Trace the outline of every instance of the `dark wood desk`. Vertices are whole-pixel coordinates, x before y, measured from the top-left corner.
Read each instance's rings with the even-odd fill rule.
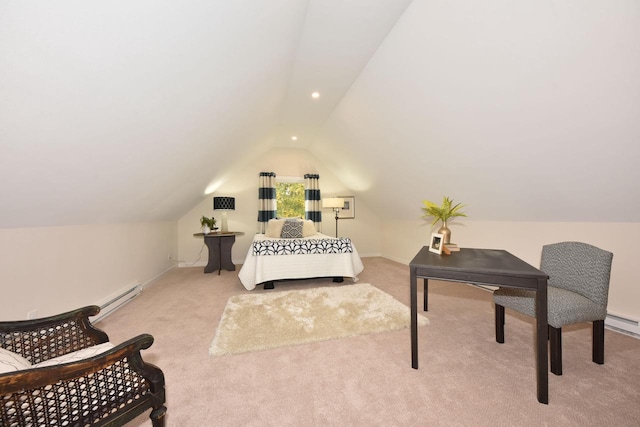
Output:
[[[548,365],[547,342],[548,333],[547,312],[547,285],[548,275],[504,250],[472,249],[462,248],[459,252],[455,252],[450,255],[440,255],[430,252],[428,247],[423,247],[410,263],[411,327],[412,368],[418,369],[418,335],[417,312],[417,278],[424,278],[424,311],[428,310],[428,279],[488,285],[531,289],[536,291],[536,342],[537,396],[539,402],[548,404]]]
[[[242,232],[214,232],[206,234],[200,232],[193,235],[199,237],[204,237],[205,244],[207,245],[209,254],[207,267],[206,265],[203,273],[211,273],[217,270],[219,276],[223,268],[229,271],[235,271],[235,265],[233,264],[231,255],[232,251],[232,247],[235,241],[235,236],[245,234]]]

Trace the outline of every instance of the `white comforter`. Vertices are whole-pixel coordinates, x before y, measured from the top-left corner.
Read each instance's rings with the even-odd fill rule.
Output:
[[[288,279],[297,279],[319,277],[347,277],[357,280],[357,276],[364,268],[356,249],[352,241],[352,253],[304,254],[278,255],[253,256],[253,242],[250,247],[243,265],[239,273],[239,277],[246,290],[253,290],[257,284],[269,281]],[[336,239],[332,237],[319,233],[303,239]],[[262,234],[256,234],[253,240],[275,240]]]

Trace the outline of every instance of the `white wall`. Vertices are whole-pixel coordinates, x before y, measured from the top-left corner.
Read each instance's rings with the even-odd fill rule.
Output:
[[[119,224],[29,228],[0,229],[0,283],[3,291],[0,300],[0,320],[15,320],[26,319],[28,311],[37,310],[37,317],[51,315],[91,304],[102,304],[112,297],[129,288],[135,283],[144,284],[171,268],[176,263],[168,257],[175,258],[177,253],[177,230],[175,221]]]
[[[351,238],[361,256],[375,256],[380,254],[380,222],[376,215],[363,203],[358,199],[358,195],[346,189],[339,179],[334,175],[306,150],[290,149],[274,149],[250,163],[239,168],[222,183],[213,194],[203,196],[203,200],[178,221],[178,247],[180,266],[205,265],[209,255],[202,238],[192,236],[200,231],[199,219],[203,215],[215,217],[220,225],[221,213],[213,211],[213,196],[232,196],[236,198],[236,210],[228,212],[228,226],[230,231],[240,231],[246,234],[237,237],[232,252],[233,263],[240,264],[244,261],[254,235],[258,231],[257,218],[258,205],[257,192],[260,171],[275,172],[277,176],[302,177],[308,173],[318,173],[320,177],[321,197],[342,196],[355,196],[355,219],[346,219],[339,222],[339,235]],[[323,215],[322,233],[334,236],[335,230],[335,221],[333,213],[330,209],[324,209]]]
[[[448,226],[452,231],[452,241],[464,247],[495,249],[504,249],[537,267],[540,262],[541,247],[545,244],[563,241],[582,241],[614,253],[610,285],[608,309],[610,313],[633,319],[640,319],[640,270],[635,266],[638,262],[635,246],[640,236],[640,223],[570,223],[548,222],[506,222],[476,221],[463,219]],[[385,224],[382,239],[382,252],[385,257],[408,264],[422,246],[427,246],[431,232],[430,223],[419,220],[414,221],[399,221]]]

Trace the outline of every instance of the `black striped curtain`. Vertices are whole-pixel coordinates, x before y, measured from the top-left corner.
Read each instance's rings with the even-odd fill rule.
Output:
[[[275,186],[276,174],[273,172],[260,172],[259,178],[258,199],[259,203],[258,218],[259,233],[265,233],[267,224],[270,219],[276,218],[277,212],[276,190]]]
[[[319,185],[319,174],[304,174],[305,184],[305,219],[313,221],[318,231],[321,231],[322,214],[321,209],[322,209],[321,202],[321,193]]]

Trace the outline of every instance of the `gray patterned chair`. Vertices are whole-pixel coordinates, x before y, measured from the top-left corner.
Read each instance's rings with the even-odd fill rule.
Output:
[[[551,358],[550,363],[552,372],[557,375],[562,375],[562,359],[561,328],[566,325],[585,322],[593,322],[592,360],[599,364],[604,364],[604,320],[607,314],[608,290],[613,254],[586,243],[574,242],[562,242],[543,246],[540,269],[549,275],[548,288],[548,315],[550,350]],[[504,344],[505,307],[535,318],[535,291],[510,288],[500,288],[494,292],[493,297],[495,305],[496,341]]]

